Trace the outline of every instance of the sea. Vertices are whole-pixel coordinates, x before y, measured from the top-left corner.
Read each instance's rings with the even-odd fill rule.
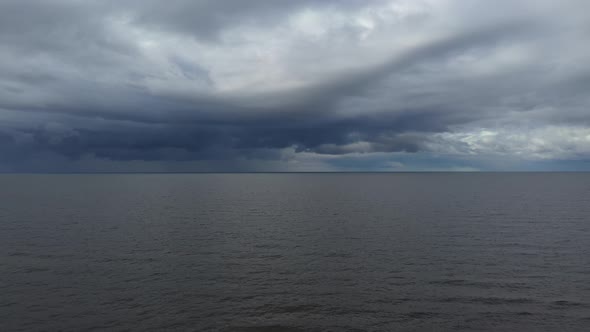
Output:
[[[0,331],[380,331],[590,331],[590,173],[248,173],[240,174],[0,174]]]

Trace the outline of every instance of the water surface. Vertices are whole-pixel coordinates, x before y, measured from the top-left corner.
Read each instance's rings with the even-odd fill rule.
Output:
[[[0,175],[0,331],[76,330],[315,331],[586,331],[590,325],[590,173],[422,173],[414,174],[276,174]]]

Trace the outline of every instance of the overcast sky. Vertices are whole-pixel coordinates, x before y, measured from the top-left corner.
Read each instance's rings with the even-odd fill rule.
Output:
[[[590,170],[590,0],[374,0],[167,0],[0,0],[0,172],[190,171],[360,171],[481,170]]]

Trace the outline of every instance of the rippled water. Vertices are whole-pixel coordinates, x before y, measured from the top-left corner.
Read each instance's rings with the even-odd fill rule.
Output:
[[[0,330],[141,330],[252,331],[444,331],[448,330],[523,331],[587,331],[590,327],[590,174],[233,174],[105,175],[0,175]]]

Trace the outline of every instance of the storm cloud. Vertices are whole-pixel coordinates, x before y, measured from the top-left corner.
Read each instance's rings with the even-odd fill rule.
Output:
[[[0,172],[200,171],[467,170],[590,170],[590,3],[582,0],[460,1],[456,0],[294,1],[281,0],[221,1],[186,1],[0,0]]]

